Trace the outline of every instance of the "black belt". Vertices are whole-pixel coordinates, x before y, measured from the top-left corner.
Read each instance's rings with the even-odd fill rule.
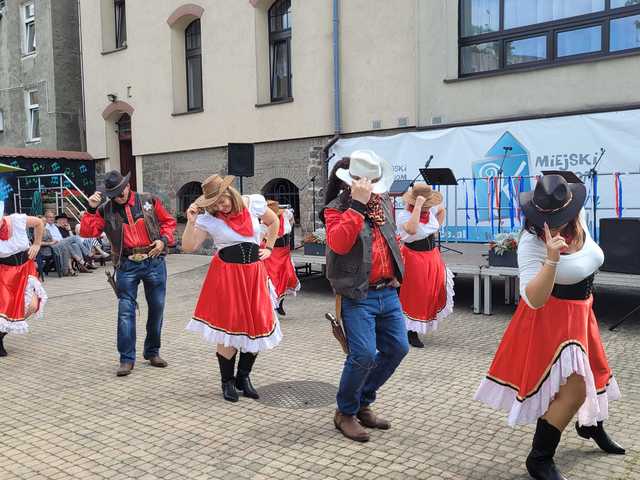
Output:
[[[155,247],[151,246],[150,246],[145,247],[123,248],[122,253],[123,256],[127,256],[139,254],[148,254]]]
[[[397,288],[395,283],[394,280],[390,279],[386,279],[377,282],[374,284],[370,284],[369,287],[370,290],[381,290],[387,288]]]
[[[0,258],[0,264],[4,265],[13,266],[19,266],[25,264],[29,260],[29,256],[28,251],[23,251],[12,255],[8,257]]]
[[[551,293],[552,296],[559,299],[570,300],[584,300],[589,298],[592,294],[593,289],[594,273],[592,275],[575,284],[567,285],[563,285],[555,284]]]
[[[416,251],[429,251],[434,249],[435,247],[434,235],[433,234],[423,239],[408,243],[405,243],[405,246],[410,249]]]
[[[218,255],[220,259],[226,263],[248,264],[258,262],[259,260],[259,247],[257,244],[249,242],[245,242],[237,244],[219,250]]]
[[[276,240],[274,244],[274,247],[289,247],[290,245],[290,241],[291,239],[290,234],[286,234]]]

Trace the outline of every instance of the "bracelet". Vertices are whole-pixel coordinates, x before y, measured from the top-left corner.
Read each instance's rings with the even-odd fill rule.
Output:
[[[547,258],[544,260],[544,264],[555,267],[559,264],[559,261],[554,261]]]

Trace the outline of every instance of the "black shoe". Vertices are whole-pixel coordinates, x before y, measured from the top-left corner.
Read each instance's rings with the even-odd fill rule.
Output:
[[[424,348],[424,344],[420,339],[417,332],[413,331],[408,331],[408,340],[410,344],[414,347],[419,348]]]
[[[1,334],[0,332],[0,357],[6,357],[8,354],[4,347],[3,342],[4,337],[8,334],[6,332],[2,332]]]
[[[236,354],[230,359],[228,359],[216,352],[217,359],[218,358],[221,375],[222,392],[225,400],[233,402],[237,402],[239,398],[235,385],[235,379],[234,375]]]
[[[233,402],[238,402],[239,398],[238,392],[235,387],[235,380],[233,378],[225,382],[222,382],[222,386],[223,398],[228,401]]]
[[[579,426],[578,422],[575,423],[576,430],[579,436],[585,439],[593,439],[600,449],[607,453],[625,455],[625,449],[610,438],[604,429],[602,421],[598,421],[596,426]]]
[[[286,313],[283,307],[284,300],[282,300],[279,304],[277,309],[276,310],[277,313],[283,316],[286,316]]]
[[[545,420],[539,417],[533,440],[532,449],[526,460],[526,468],[531,477],[537,480],[567,480],[557,469],[553,460],[557,446],[561,437],[561,432],[556,428]]]
[[[238,376],[235,381],[235,386],[238,390],[242,391],[244,396],[250,398],[255,399],[259,399],[259,395],[257,391],[252,384],[250,380],[249,376]]]
[[[253,386],[250,380],[249,375],[251,371],[257,355],[247,352],[241,352],[239,358],[235,387],[243,392],[244,396],[255,399],[259,399],[259,394]]]

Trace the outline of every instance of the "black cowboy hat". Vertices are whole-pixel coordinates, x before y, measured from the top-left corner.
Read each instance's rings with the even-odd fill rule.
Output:
[[[562,175],[553,174],[543,176],[538,182],[534,190],[520,193],[519,200],[520,206],[527,220],[532,224],[538,227],[543,227],[545,223],[551,228],[556,228],[566,224],[578,216],[585,202],[586,194],[586,186],[581,183],[568,183]]]
[[[109,198],[113,198],[118,197],[129,183],[130,179],[131,173],[129,173],[124,176],[117,170],[113,170],[106,173],[104,183],[104,188],[99,191]]]
[[[71,219],[65,214],[67,213],[63,213],[56,215],[55,219],[56,221],[60,219]]]

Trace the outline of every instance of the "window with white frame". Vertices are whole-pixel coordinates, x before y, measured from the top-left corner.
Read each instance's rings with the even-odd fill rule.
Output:
[[[127,43],[126,18],[126,13],[125,0],[114,0],[115,28],[115,48],[122,48],[126,47]]]
[[[4,13],[4,12],[6,5],[6,0],[0,0],[0,13]]]
[[[40,140],[39,110],[38,90],[31,90],[26,92],[25,98],[27,122],[27,140],[32,142]]]
[[[4,114],[3,110],[0,110],[0,132],[3,132],[4,130]]]
[[[23,3],[22,7],[23,29],[23,53],[27,55],[35,53],[36,49],[36,36],[35,13],[34,1]]]

